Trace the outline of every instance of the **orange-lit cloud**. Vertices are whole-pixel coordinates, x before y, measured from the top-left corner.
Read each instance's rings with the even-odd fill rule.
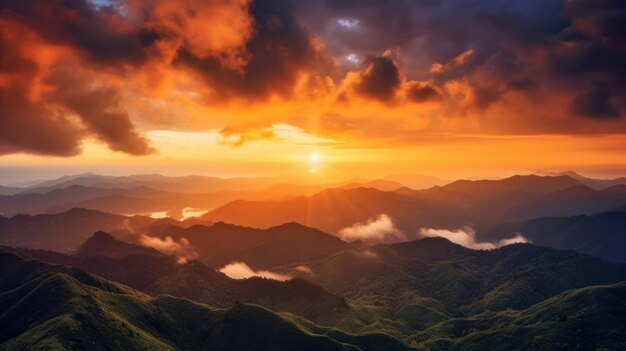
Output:
[[[493,249],[517,243],[527,243],[531,242],[521,234],[518,233],[515,237],[502,239],[496,242],[478,242],[476,239],[476,233],[472,228],[466,227],[458,230],[451,230],[424,228],[420,229],[419,233],[421,237],[440,237],[445,238],[456,244],[472,249],[483,250]]]
[[[427,145],[446,135],[454,135],[455,142],[461,138],[587,135],[626,134],[626,87],[623,80],[626,57],[624,31],[620,29],[624,16],[617,2],[570,1],[552,0],[500,5],[488,0],[473,4],[457,0],[445,0],[446,6],[402,1],[365,1],[356,6],[334,1],[304,2],[289,0],[191,0],[55,1],[33,0],[16,2],[0,0],[0,97],[2,104],[0,127],[0,154],[24,153],[76,157],[94,140],[115,151],[137,156],[168,152],[166,146],[150,138],[151,131],[220,132],[217,144],[233,146],[265,142],[284,144],[286,139],[276,133],[276,126],[287,126],[307,137],[308,145],[348,149],[412,147]]]
[[[186,263],[190,259],[196,259],[198,255],[190,244],[186,238],[181,238],[177,241],[168,236],[163,239],[142,234],[139,238],[139,243],[144,246],[153,248],[166,254],[178,257],[178,263]]]

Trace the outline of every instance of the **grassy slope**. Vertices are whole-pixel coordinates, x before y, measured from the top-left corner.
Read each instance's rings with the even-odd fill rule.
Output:
[[[102,350],[251,350],[360,350],[356,345],[368,345],[368,338],[376,338],[385,349],[396,350],[407,349],[399,341],[383,335],[375,336],[354,336],[317,327],[316,333],[300,324],[257,306],[240,304],[228,309],[216,309],[187,300],[164,296],[153,298],[118,284],[107,281],[76,269],[23,259],[11,253],[0,253],[0,349],[7,350],[79,349]]]
[[[594,286],[568,291],[521,311],[486,312],[473,317],[451,319],[434,326],[413,336],[416,344],[429,350],[620,350],[626,349],[626,327],[622,321],[626,312],[626,281],[612,285]]]

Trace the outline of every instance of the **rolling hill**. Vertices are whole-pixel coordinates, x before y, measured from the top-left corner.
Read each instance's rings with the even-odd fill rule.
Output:
[[[283,282],[264,278],[232,279],[221,273],[209,268],[197,261],[190,261],[184,264],[179,263],[175,257],[169,256],[152,249],[123,242],[103,232],[98,232],[84,243],[76,255],[70,256],[43,250],[18,249],[7,247],[0,247],[0,251],[14,252],[21,256],[51,263],[69,265],[126,285],[151,295],[167,294],[187,298],[219,307],[231,307],[237,302],[258,304],[278,312],[290,312],[321,323],[332,324],[349,314],[350,310],[343,298],[331,293],[312,283],[301,279],[295,279]]]
[[[386,315],[397,322],[399,330],[422,329],[454,316],[461,317],[492,311],[511,309],[521,310],[568,290],[598,284],[609,284],[626,280],[626,265],[609,262],[571,251],[566,251],[526,244],[515,244],[492,250],[470,250],[440,238],[426,238],[411,242],[357,249],[351,248],[317,260],[304,263],[314,274],[308,278],[326,288],[364,306],[376,305],[386,311]]]
[[[323,333],[313,332],[289,319],[257,306],[238,304],[228,309],[218,309],[183,299],[166,296],[154,298],[121,285],[97,277],[76,269],[24,259],[10,253],[0,253],[0,327],[0,347],[4,350],[41,349],[142,350],[246,350],[255,349],[278,350],[374,350],[382,348],[389,350],[408,350],[407,346],[384,334],[362,336],[354,336],[335,331]]]
[[[610,285],[591,286],[567,291],[521,311],[507,311],[496,313],[489,312],[466,318],[457,318],[448,320],[425,330],[416,333],[413,338],[417,346],[426,350],[557,350],[621,350],[626,348],[626,328],[622,320],[626,310],[626,281]]]

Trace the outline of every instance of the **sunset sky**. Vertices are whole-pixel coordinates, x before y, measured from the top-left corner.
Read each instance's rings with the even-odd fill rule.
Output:
[[[626,171],[626,3],[622,0],[538,0],[516,1],[488,0],[205,0],[0,0],[0,174],[18,181],[27,170],[34,176],[91,171],[114,174],[156,172],[168,174],[208,174],[220,176],[298,175],[304,178],[371,177],[407,172],[448,177],[503,175],[521,171],[574,169],[591,175],[615,176]]]

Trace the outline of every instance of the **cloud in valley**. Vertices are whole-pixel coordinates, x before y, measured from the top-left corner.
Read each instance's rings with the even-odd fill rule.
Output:
[[[391,218],[385,214],[379,214],[378,216],[371,218],[364,222],[355,223],[355,224],[349,227],[342,229],[338,232],[338,236],[343,240],[348,242],[361,241],[367,244],[372,244],[389,243],[405,241],[407,240],[406,236],[395,226]]]
[[[254,277],[258,277],[282,281],[290,280],[292,278],[291,276],[273,272],[261,270],[262,271],[256,271],[243,262],[232,262],[218,270],[223,273],[229,277],[235,279],[244,279]]]
[[[420,229],[419,233],[421,237],[440,237],[445,238],[456,244],[472,249],[479,249],[484,250],[489,249],[493,249],[516,243],[527,243],[531,242],[522,235],[518,233],[515,237],[503,239],[496,242],[476,242],[476,234],[475,230],[469,227],[463,227],[465,228],[455,230],[437,229],[424,228]]]
[[[311,270],[311,268],[305,265],[299,265],[294,268],[294,270],[300,273],[304,273],[304,274],[312,276],[316,274]]]
[[[172,238],[173,237],[168,236],[163,239],[142,234],[139,238],[139,243],[144,246],[153,248],[166,254],[178,257],[178,263],[185,263],[191,259],[195,259],[199,256],[186,238],[181,238],[177,241]]]

